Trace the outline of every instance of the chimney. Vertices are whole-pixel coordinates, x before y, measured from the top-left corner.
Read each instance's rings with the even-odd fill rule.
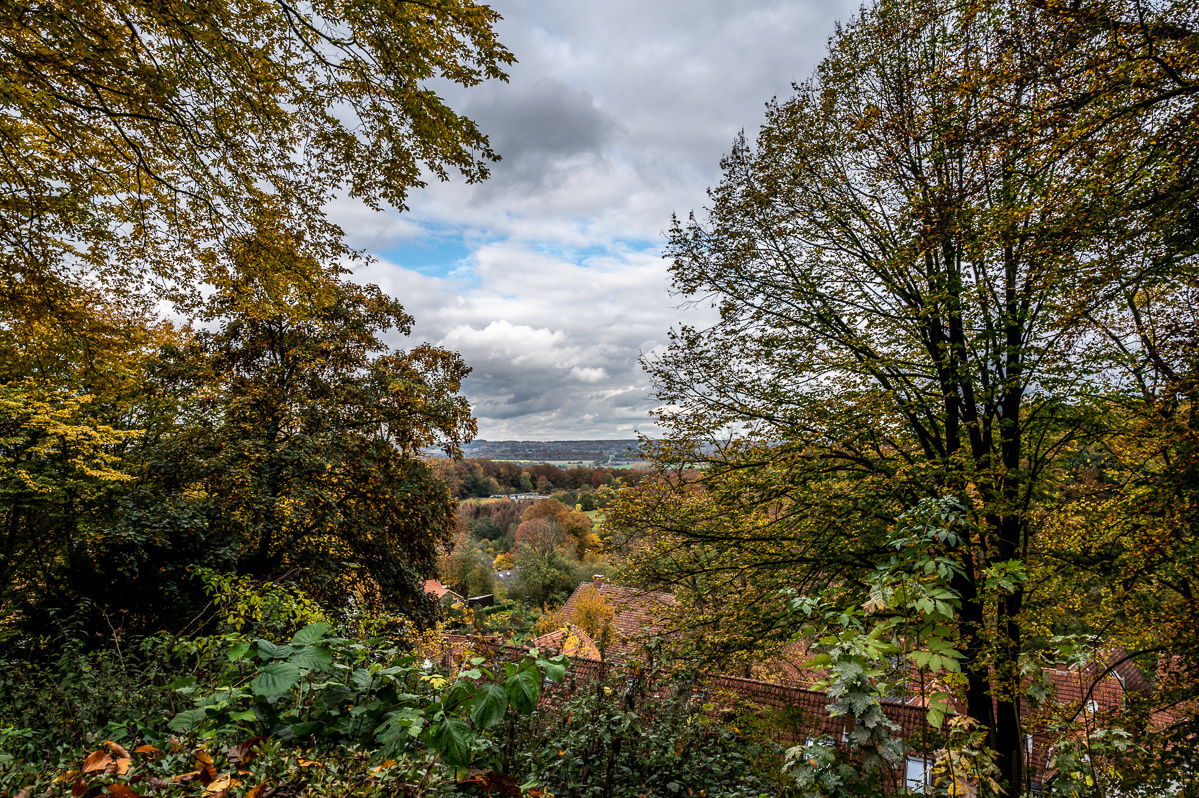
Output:
[[[594,574],[592,580],[593,587],[597,590],[599,590],[602,588],[604,577],[602,574]]]

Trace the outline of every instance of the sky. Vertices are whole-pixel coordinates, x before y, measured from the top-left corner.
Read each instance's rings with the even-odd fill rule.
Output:
[[[456,110],[475,120],[502,157],[486,183],[434,182],[410,196],[408,212],[376,212],[346,200],[328,208],[354,246],[373,256],[370,265],[356,267],[354,279],[376,284],[401,301],[416,320],[412,338],[396,345],[427,341],[459,352],[472,371],[463,388],[478,421],[479,437],[490,440],[620,439],[657,433],[648,412],[659,403],[639,360],[664,348],[670,328],[685,323],[701,327],[713,319],[711,307],[685,307],[684,298],[672,293],[663,250],[672,216],[703,211],[707,188],[720,182],[719,162],[741,130],[754,137],[771,97],[789,97],[792,84],[810,77],[838,20],[847,21],[857,4],[803,0],[613,0],[589,3],[542,0],[498,0],[491,5],[503,16],[496,33],[517,58],[506,84],[494,81],[477,87],[435,86]]]

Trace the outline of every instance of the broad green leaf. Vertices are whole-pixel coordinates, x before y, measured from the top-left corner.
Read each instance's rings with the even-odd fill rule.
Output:
[[[173,731],[180,733],[184,733],[192,730],[206,717],[206,711],[204,708],[198,708],[177,713],[168,724],[168,728]]]
[[[281,659],[289,657],[293,653],[293,649],[289,646],[283,645],[278,645],[262,639],[257,640],[258,654],[262,659]]]
[[[356,692],[344,685],[338,684],[334,684],[329,687],[320,694],[316,701],[317,706],[324,709],[330,709],[345,703]]]
[[[552,660],[539,660],[538,665],[542,667],[546,678],[553,682],[557,683],[562,681],[565,675],[566,667],[564,662],[558,659]]]
[[[233,645],[230,649],[227,656],[229,662],[234,662],[244,658],[249,651],[251,644],[249,641],[242,641]]]
[[[310,645],[295,653],[289,658],[289,662],[307,670],[322,671],[330,667],[333,662],[333,654],[329,649],[322,646],[314,646]]]
[[[301,680],[301,670],[295,664],[287,662],[275,662],[261,667],[252,681],[251,688],[256,695],[268,698],[284,694],[290,690]]]
[[[484,730],[500,722],[504,717],[508,702],[508,695],[503,687],[493,684],[485,687],[474,698],[470,713],[470,717],[477,729]]]
[[[296,737],[303,737],[319,731],[324,724],[318,721],[311,721],[309,722],[297,723],[292,726],[293,735]]]
[[[535,706],[539,695],[541,675],[537,668],[521,668],[514,673],[504,682],[504,689],[513,707],[522,714],[531,712]]]
[[[426,737],[426,741],[434,751],[440,754],[446,763],[455,767],[464,767],[469,765],[475,741],[475,733],[466,722],[456,719],[448,719],[431,728]]]
[[[191,676],[183,677],[174,681],[170,685],[171,689],[184,694],[188,694],[195,691],[195,685],[197,681],[197,677],[193,675]]]
[[[310,624],[296,633],[291,640],[291,645],[299,647],[308,646],[322,639],[325,635],[330,627],[328,623],[322,622]]]
[[[411,707],[404,707],[391,715],[376,729],[376,737],[380,744],[380,754],[385,758],[392,756],[405,746],[409,738],[418,737],[424,725],[424,717],[415,709]]]

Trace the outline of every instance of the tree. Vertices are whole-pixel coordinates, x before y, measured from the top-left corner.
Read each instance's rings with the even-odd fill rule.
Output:
[[[278,231],[302,243],[311,260],[293,261],[276,277],[322,285],[324,276],[302,268],[332,263],[346,253],[340,230],[327,221],[322,207],[337,193],[403,209],[408,191],[428,173],[444,179],[452,168],[474,181],[486,177],[485,161],[495,157],[475,124],[451,111],[427,84],[441,78],[467,86],[500,77],[512,57],[494,38],[495,11],[472,0],[298,5],[279,0],[196,3],[174,0],[29,3],[0,2],[0,179],[6,200],[0,212],[0,309],[7,324],[37,320],[47,314],[78,319],[77,293],[94,282],[119,293],[140,293],[146,283],[179,300],[218,270],[222,245],[256,232]]]
[[[113,485],[126,482],[131,476],[117,469],[119,459],[112,451],[136,433],[116,429],[99,421],[88,409],[92,396],[68,396],[46,391],[39,382],[0,384],[0,590],[0,599],[6,606],[15,592],[25,602],[34,600],[52,583],[63,550],[79,533],[80,527],[95,519]]]
[[[136,488],[123,498],[117,518],[87,545],[88,556],[71,584],[78,589],[102,590],[105,602],[129,601],[138,584],[152,594],[178,582],[188,565],[203,564],[266,579],[288,574],[316,599],[341,604],[348,600],[407,613],[417,620],[430,621],[434,610],[424,598],[421,581],[435,574],[436,544],[448,538],[455,525],[454,501],[419,456],[423,448],[439,444],[454,455],[475,430],[468,405],[457,392],[467,369],[454,354],[424,344],[407,351],[392,351],[378,337],[389,328],[407,335],[412,321],[397,302],[373,287],[340,282],[328,303],[309,307],[295,295],[296,312],[256,314],[258,283],[233,283],[212,298],[206,319],[219,325],[215,331],[198,331],[187,345],[165,350],[154,377],[167,415],[144,441]]]
[[[1149,202],[1164,175],[1191,173],[1179,151],[1157,150],[1149,129],[1163,118],[1161,107],[1141,114],[1128,91],[1083,98],[1095,75],[1049,52],[1106,53],[1115,64],[1119,51],[1103,32],[1068,25],[1063,45],[1035,7],[913,2],[880,2],[837,33],[815,79],[796,87],[792,99],[771,103],[756,148],[737,140],[704,218],[674,224],[669,249],[675,286],[685,296],[719,306],[720,319],[711,329],[680,328],[664,356],[647,363],[664,405],[659,420],[671,436],[657,447],[660,475],[614,513],[613,524],[639,536],[634,560],[645,578],[677,586],[714,628],[737,625],[741,645],[778,626],[778,587],[835,591],[846,605],[865,601],[867,577],[886,556],[885,537],[899,515],[928,497],[960,496],[972,515],[949,587],[962,600],[957,619],[968,713],[983,723],[1009,795],[1024,790],[1020,657],[1038,642],[1025,635],[1032,618],[1057,601],[1043,583],[997,580],[997,575],[1042,565],[1054,520],[1072,507],[1059,499],[1063,461],[1084,448],[1107,443],[1113,398],[1143,375],[1146,337],[1135,321],[1179,303],[1179,276],[1194,273],[1179,245],[1179,214],[1155,214]]]
[[[0,327],[0,555],[0,601],[13,611],[13,600],[24,606],[20,614],[26,615],[55,584],[66,551],[112,513],[113,504],[133,480],[126,454],[137,445],[147,419],[144,379],[146,366],[161,346],[180,342],[184,335],[169,324],[152,322],[138,302],[113,303],[95,291],[86,293],[88,326],[85,337],[72,328],[49,324]]]
[[[572,509],[556,499],[548,498],[536,502],[522,516],[522,524],[517,533],[517,542],[524,541],[520,529],[529,523],[542,519],[552,521],[561,530],[562,538],[560,542],[567,544],[572,548],[574,556],[581,560],[588,551],[594,551],[599,548],[599,541],[593,530],[593,524],[590,518],[580,511]]]

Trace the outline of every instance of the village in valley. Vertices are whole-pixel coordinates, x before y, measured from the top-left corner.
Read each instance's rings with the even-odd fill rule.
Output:
[[[777,636],[722,655],[696,655],[712,642],[697,613],[668,590],[613,579],[637,580],[635,569],[623,576],[616,563],[630,561],[624,543],[603,532],[604,507],[613,499],[610,480],[579,465],[567,470],[545,462],[553,477],[540,480],[551,495],[516,493],[461,499],[459,527],[472,533],[459,536],[443,561],[442,578],[425,580],[424,589],[445,611],[444,633],[422,652],[448,671],[478,655],[488,662],[517,661],[529,651],[565,656],[570,663],[566,678],[574,685],[623,683],[629,705],[651,710],[665,690],[683,687],[709,718],[734,722],[752,737],[797,751],[813,744],[847,749],[861,711],[845,709],[829,689],[845,689],[830,677],[827,641],[812,635]],[[1023,676],[1023,688],[1038,699],[1023,699],[1025,763],[1035,794],[1052,794],[1061,749],[1074,741],[1061,730],[1078,727],[1085,738],[1119,732],[1118,719],[1142,714],[1151,733],[1165,729],[1185,718],[1181,708],[1162,708],[1154,698],[1154,685],[1127,649],[1091,636],[1076,650]],[[879,778],[879,789],[925,794],[942,754],[937,726],[966,718],[965,702],[949,697],[949,685],[891,653],[890,686],[879,690],[874,703],[882,713],[876,722],[888,728],[896,753]],[[520,549],[528,569],[537,567],[529,554],[538,544],[530,530],[537,519],[562,518],[574,502],[575,524],[562,520],[554,548],[581,553],[572,564],[575,580],[557,580],[556,591],[530,592],[512,555]],[[539,446],[543,452],[568,450],[590,454],[586,442],[554,442]],[[470,471],[505,473],[504,464],[468,458],[464,465]],[[463,566],[465,559],[493,569],[490,580]],[[496,523],[479,526],[478,519],[511,518],[511,531]],[[548,683],[547,701],[565,686]],[[496,531],[500,550],[484,535]],[[576,515],[586,507],[591,526]],[[540,597],[541,606],[530,606],[529,596]],[[531,444],[509,444],[528,453]],[[489,516],[483,507],[502,508]],[[491,454],[506,444],[491,444]]]

